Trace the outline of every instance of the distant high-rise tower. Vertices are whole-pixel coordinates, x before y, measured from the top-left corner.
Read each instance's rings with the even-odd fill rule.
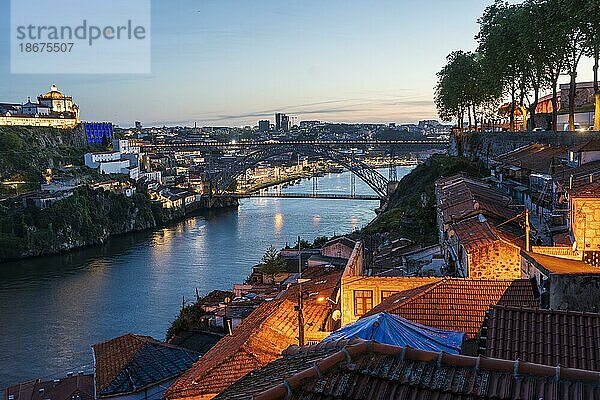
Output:
[[[289,131],[290,127],[290,117],[285,114],[281,113],[276,113],[275,116],[275,122],[276,120],[275,127],[276,131],[281,131],[285,132]]]
[[[260,120],[258,123],[258,127],[260,132],[268,132],[270,129],[270,121],[268,120]]]

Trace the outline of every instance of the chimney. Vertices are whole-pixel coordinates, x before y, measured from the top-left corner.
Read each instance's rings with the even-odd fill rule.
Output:
[[[570,175],[569,184],[569,188],[572,189],[573,187],[573,175]]]

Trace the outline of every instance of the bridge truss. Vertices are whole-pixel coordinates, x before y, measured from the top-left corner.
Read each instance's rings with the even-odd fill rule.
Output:
[[[338,163],[346,168],[363,181],[382,199],[387,197],[388,180],[372,167],[361,161],[356,159],[353,155],[336,150],[326,145],[310,143],[302,144],[281,142],[283,143],[274,143],[267,147],[263,147],[232,163],[228,163],[217,173],[211,177],[211,182],[213,190],[217,195],[222,195],[230,188],[237,178],[243,174],[246,170],[255,166],[261,162],[267,160],[272,157],[284,154],[293,153],[324,158]]]

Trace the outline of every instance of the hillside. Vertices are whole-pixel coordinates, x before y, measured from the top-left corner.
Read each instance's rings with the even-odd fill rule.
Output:
[[[404,237],[425,245],[437,244],[437,235],[434,184],[440,177],[449,176],[459,173],[464,173],[469,176],[480,177],[488,174],[483,165],[475,163],[465,158],[442,155],[436,155],[431,157],[424,163],[418,166],[401,180],[397,189],[391,197],[385,210],[370,224],[362,232],[368,234],[379,234],[392,238]]]

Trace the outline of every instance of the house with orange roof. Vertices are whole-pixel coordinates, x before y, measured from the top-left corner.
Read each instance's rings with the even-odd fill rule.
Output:
[[[274,300],[264,302],[237,326],[230,335],[224,337],[173,384],[169,387],[164,396],[167,400],[180,399],[210,399],[248,373],[265,365],[281,356],[281,352],[289,346],[298,343],[298,318],[297,305],[300,294],[299,286],[295,284]],[[339,326],[334,313],[338,299],[339,283],[341,271],[331,273],[311,276],[310,281],[303,284],[301,293],[303,297],[304,333],[307,342],[317,343]]]

